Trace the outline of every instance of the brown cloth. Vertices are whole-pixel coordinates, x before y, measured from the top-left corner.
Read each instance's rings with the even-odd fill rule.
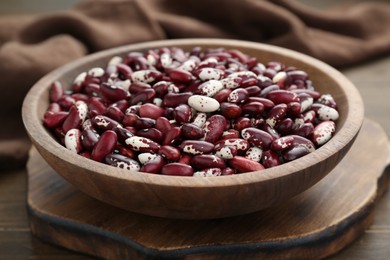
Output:
[[[56,67],[92,52],[130,43],[170,38],[208,37],[241,39],[278,45],[306,53],[337,67],[352,65],[376,57],[390,54],[390,5],[385,3],[367,3],[335,8],[330,10],[319,10],[310,8],[294,1],[236,0],[117,0],[113,1],[91,0],[82,3],[69,11],[35,15],[0,17],[0,85],[1,89],[0,100],[1,107],[0,112],[1,123],[0,134],[0,169],[7,169],[24,166],[30,144],[26,137],[20,114],[22,101],[29,88],[41,77]]]

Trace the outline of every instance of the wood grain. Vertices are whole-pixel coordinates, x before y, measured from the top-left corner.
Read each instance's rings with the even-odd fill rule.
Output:
[[[375,205],[379,197],[389,184],[390,176],[390,169],[385,167],[390,163],[390,145],[386,134],[381,127],[372,121],[366,120],[354,145],[343,161],[326,177],[310,189],[298,196],[277,206],[255,213],[237,217],[209,220],[179,220],[151,217],[125,211],[100,202],[80,192],[54,172],[43,160],[36,151],[32,150],[28,168],[28,205],[32,232],[43,240],[78,251],[106,258],[116,259],[154,257],[182,257],[212,259],[221,257],[228,258],[254,257],[289,258],[318,258],[334,254],[349,244],[362,234],[372,221]],[[375,141],[369,136],[376,136]]]

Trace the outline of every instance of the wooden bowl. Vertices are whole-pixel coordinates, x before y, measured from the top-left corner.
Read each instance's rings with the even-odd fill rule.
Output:
[[[22,110],[23,120],[27,131],[35,147],[52,168],[77,188],[94,198],[129,211],[160,217],[194,219],[207,219],[234,216],[254,212],[286,200],[308,189],[329,173],[345,155],[353,143],[361,127],[364,115],[364,106],[360,95],[352,83],[338,71],[318,60],[291,50],[263,44],[235,40],[217,39],[184,39],[182,40],[167,40],[135,44],[103,51],[80,59],[51,72],[35,84],[26,96]],[[337,131],[330,141],[315,151],[294,161],[258,172],[250,172],[236,175],[202,178],[167,176],[137,172],[133,173],[87,159],[70,151],[57,142],[42,124],[43,115],[48,106],[48,91],[52,82],[58,80],[69,85],[79,73],[93,67],[100,66],[104,67],[112,56],[125,54],[131,51],[143,51],[164,46],[166,47],[175,46],[190,50],[195,46],[208,47],[221,47],[238,49],[257,58],[262,62],[279,61],[289,66],[295,66],[307,72],[319,92],[332,94],[338,104],[340,117],[337,123]]]

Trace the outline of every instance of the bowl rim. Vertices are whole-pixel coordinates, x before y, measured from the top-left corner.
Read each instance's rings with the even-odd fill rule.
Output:
[[[22,107],[22,119],[28,134],[33,142],[37,142],[52,155],[84,169],[112,178],[139,183],[147,183],[152,185],[197,188],[223,187],[250,184],[274,180],[311,167],[321,161],[325,160],[344,147],[356,138],[364,119],[364,105],[360,94],[351,81],[339,71],[327,64],[311,56],[282,47],[261,43],[238,40],[214,38],[186,38],[188,39],[161,40],[131,44],[100,51],[77,59],[58,68],[47,74],[34,84],[25,97]],[[331,140],[311,153],[295,160],[278,166],[260,171],[248,172],[234,175],[220,176],[216,178],[190,178],[182,176],[169,176],[136,172],[131,173],[127,170],[117,168],[79,156],[54,140],[42,124],[37,112],[38,106],[38,97],[48,90],[47,82],[52,82],[58,78],[66,71],[76,68],[100,58],[109,57],[135,50],[145,50],[163,46],[168,47],[178,46],[182,47],[195,45],[210,46],[236,47],[239,45],[244,48],[258,49],[279,55],[288,56],[293,59],[309,64],[326,73],[339,84],[343,86],[343,90],[347,95],[345,97],[350,105],[345,116],[345,121],[344,125]],[[295,170],[290,170],[293,164]]]

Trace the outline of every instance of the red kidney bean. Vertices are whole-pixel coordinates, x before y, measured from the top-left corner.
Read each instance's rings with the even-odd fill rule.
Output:
[[[234,89],[229,95],[227,99],[228,103],[229,102],[240,104],[244,103],[248,100],[249,96],[249,94],[247,90],[243,88],[236,88],[238,89]]]
[[[61,112],[62,110],[59,104],[57,103],[50,103],[46,111],[47,112],[52,112],[56,113],[57,112]]]
[[[123,143],[125,143],[125,140],[129,138],[130,137],[135,136],[133,135],[137,132],[135,130],[134,133],[127,128],[119,127],[114,127],[112,130],[116,132],[118,137],[118,140]]]
[[[233,168],[227,167],[221,170],[221,174],[222,176],[231,175],[235,174],[235,170],[231,169]]]
[[[164,96],[163,101],[163,106],[166,107],[175,107],[182,104],[187,104],[188,102],[189,96],[190,98],[193,94],[189,92],[186,92],[182,93],[169,93]]]
[[[96,111],[98,115],[99,115],[103,114],[106,110],[107,108],[105,104],[101,101],[101,98],[93,97],[92,96],[89,100],[88,105],[88,109],[91,111]]]
[[[263,152],[262,158],[261,160],[262,164],[265,168],[269,168],[277,166],[281,164],[282,163],[277,153],[271,150],[267,150]]]
[[[105,115],[119,122],[122,121],[125,115],[124,114],[118,107],[112,106],[110,106],[106,109],[105,114]]]
[[[55,81],[51,84],[50,91],[50,101],[53,102],[58,102],[63,95],[64,93],[63,87],[60,81]]]
[[[278,85],[274,84],[268,86],[264,88],[263,87],[260,93],[260,97],[266,97],[268,94],[269,93],[273,91],[280,90],[280,87]]]
[[[182,151],[186,153],[194,155],[201,154],[206,154],[211,153],[214,149],[214,144],[211,143],[206,141],[194,140],[184,140],[179,146]]]
[[[79,128],[86,118],[88,109],[86,104],[82,101],[78,101],[70,108],[68,116],[66,118],[63,123],[62,128],[65,133],[71,129],[75,128]]]
[[[117,135],[114,131],[110,130],[106,130],[100,137],[98,141],[94,147],[91,153],[91,159],[95,160],[96,161],[102,162],[107,155],[113,152],[117,143]]]
[[[124,116],[124,117],[121,123],[122,123],[123,126],[128,127],[135,127],[135,125],[136,125],[139,118],[140,117],[136,114],[132,113],[126,113]]]
[[[260,128],[260,129],[265,125],[264,120],[263,118],[251,118],[250,121],[251,125],[250,123],[250,126],[247,127],[249,127],[252,126],[250,127]]]
[[[246,117],[240,117],[236,119],[235,119],[232,124],[234,130],[241,131],[242,129],[250,127],[252,123],[251,124],[251,119]]]
[[[166,134],[163,140],[162,144],[165,145],[171,145],[176,143],[176,141],[178,141],[181,135],[181,128],[179,127],[172,127]]]
[[[130,105],[135,105],[140,103],[144,103],[151,102],[156,95],[155,90],[151,88],[149,89],[147,89],[143,90],[143,91],[131,96],[130,99]]]
[[[143,82],[133,82],[129,87],[128,91],[129,89],[130,94],[135,95],[140,93],[146,90],[146,89],[150,89],[152,88],[150,84]]]
[[[114,153],[117,153],[133,159],[137,159],[135,158],[137,157],[135,152],[128,148],[120,144],[117,144],[115,148]]]
[[[185,104],[183,104],[174,108],[173,115],[173,116],[177,123],[181,124],[188,123],[192,117],[192,112],[191,107]]]
[[[240,135],[239,131],[238,131],[234,129],[229,129],[227,130],[222,133],[221,140],[224,139],[239,138],[240,136]]]
[[[262,130],[256,128],[251,127],[247,128],[246,128],[241,131],[241,136],[250,143],[255,146],[257,146],[263,149],[268,149],[274,139],[270,134]]]
[[[295,117],[299,117],[301,114],[301,104],[298,102],[291,102],[287,104],[287,112],[286,110],[287,116],[289,116],[295,118]]]
[[[169,83],[165,81],[158,81],[160,82],[156,82],[153,86],[154,91],[155,89],[156,96],[161,98],[165,96],[168,92],[168,87],[170,83]]]
[[[193,76],[191,73],[185,70],[181,69],[171,69],[168,74],[172,81],[175,82],[187,83],[191,81]]]
[[[264,170],[264,166],[258,162],[252,160],[241,156],[236,156],[229,160],[229,165],[234,169],[241,173],[248,172]]]
[[[216,168],[220,168],[222,169],[226,167],[225,161],[221,158],[215,155],[208,154],[205,154],[201,155],[196,155],[193,157],[192,158],[190,162],[191,166],[192,166],[197,169]]]
[[[292,146],[291,148],[286,150],[282,152],[283,158],[286,162],[287,162],[298,159],[299,158],[310,153],[310,150],[303,146]]]
[[[101,115],[97,115],[91,119],[92,126],[97,129],[104,130],[102,131],[111,130],[116,127],[122,127],[122,125],[116,121],[106,116]]]
[[[139,114],[141,117],[145,117],[149,118],[156,119],[160,117],[164,114],[164,109],[155,105],[150,103],[146,103],[146,104],[141,105],[139,109]]]
[[[294,123],[292,119],[290,118],[285,118],[275,125],[274,129],[280,134],[282,135],[286,135],[290,133],[292,129]]]
[[[291,90],[291,91],[298,94],[303,93],[305,93],[309,95],[314,99],[316,100],[320,98],[321,94],[317,91],[308,89],[295,89]]]
[[[205,136],[204,140],[211,143],[215,143],[221,136],[226,127],[227,123],[227,122],[226,118],[220,115],[216,114],[209,117],[203,127],[203,128],[205,132]]]
[[[272,136],[274,140],[275,139],[276,139],[280,137],[280,135],[274,128],[267,124],[262,124],[264,125],[261,125],[260,129],[266,132]]]
[[[245,115],[253,116],[257,116],[262,114],[264,110],[264,106],[262,103],[258,102],[247,102],[247,103],[242,105],[242,113]]]
[[[180,159],[181,155],[180,151],[178,148],[168,145],[164,145],[162,146],[161,146],[158,152],[158,154],[162,156],[164,158],[169,161],[177,161]]]
[[[136,129],[140,129],[153,128],[155,127],[156,120],[150,118],[142,117],[138,117],[134,126]]]
[[[47,111],[46,113],[45,111],[43,122],[44,126],[48,127],[49,128],[56,128],[62,125],[65,120],[68,116],[68,114],[70,113],[61,111],[55,112],[51,111]]]
[[[287,110],[287,105],[283,103],[282,103],[275,105],[267,114],[266,119],[266,123],[272,127],[273,127],[281,120],[286,116]]]
[[[156,156],[154,159],[148,162],[141,166],[140,170],[141,172],[152,173],[157,174],[161,172],[165,164],[166,166],[166,162],[162,156]]]
[[[256,85],[260,87],[262,89],[263,89],[271,85],[273,85],[273,83],[271,79],[263,75],[263,74],[265,70],[264,68],[264,71],[262,71],[260,72],[258,77],[257,78],[258,80]],[[260,70],[262,70],[261,68]]]
[[[203,137],[204,136],[204,132],[202,128],[195,125],[195,124],[190,123],[186,123],[181,126],[181,134],[183,138],[193,140],[199,139]]]
[[[292,129],[291,134],[302,136],[302,137],[309,138],[312,134],[314,130],[314,127],[312,123],[305,123],[296,128]]]
[[[145,137],[154,141],[157,143],[160,143],[163,139],[163,133],[157,129],[155,128],[144,128],[146,129],[141,129],[136,132],[135,135],[142,137]]]
[[[228,119],[234,119],[240,116],[242,111],[241,107],[236,104],[228,102],[224,102],[220,104],[220,110],[219,110],[222,115]]]
[[[161,174],[164,175],[187,176],[193,176],[194,171],[192,167],[188,165],[180,163],[170,163],[165,165],[161,168]]]
[[[271,100],[261,97],[249,97],[247,101],[248,103],[253,102],[258,102],[263,104],[264,108],[265,109],[269,109],[275,106],[274,102],[271,101]]]
[[[247,91],[250,97],[251,96],[257,96],[259,95],[261,91],[260,87],[259,87],[255,85],[251,86],[245,88]]]
[[[129,92],[122,88],[106,83],[104,83],[100,85],[100,91],[102,94],[103,95],[110,100],[115,102],[120,100],[125,99],[129,97]]]
[[[82,144],[83,148],[91,152],[98,141],[100,137],[98,133],[92,129],[84,129],[81,133],[80,139]]]
[[[294,137],[292,136],[287,135],[276,139],[272,141],[270,148],[272,151],[279,152],[289,148],[293,146],[294,141]]]
[[[172,127],[172,126],[167,118],[163,117],[158,117],[156,120],[155,125],[156,129],[157,129],[163,133],[167,133]]]
[[[107,164],[115,167],[127,170],[134,171],[138,172],[140,169],[140,164],[135,160],[130,158],[123,155],[117,154],[107,154],[104,159]]]
[[[67,95],[63,95],[58,101],[58,103],[62,109],[63,110],[68,110],[73,106],[75,102],[74,98],[70,97],[72,96]]]

